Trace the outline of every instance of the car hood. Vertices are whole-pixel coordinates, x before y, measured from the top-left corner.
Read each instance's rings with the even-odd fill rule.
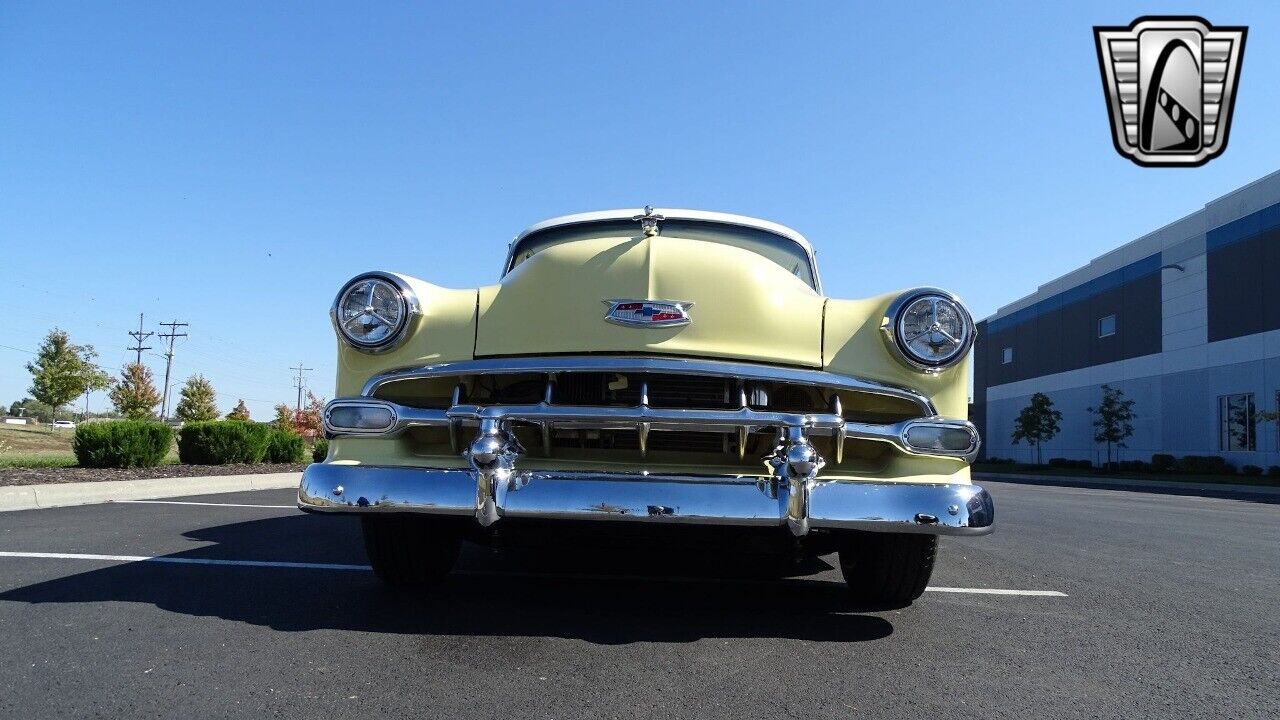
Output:
[[[825,298],[777,264],[750,251],[720,243],[664,236],[584,239],[547,248],[522,263],[495,285],[479,289],[475,356],[482,357],[576,353],[646,353],[729,358],[816,367],[822,366],[822,326]],[[605,321],[613,299],[682,301],[691,303],[688,325],[662,327],[626,326]]]

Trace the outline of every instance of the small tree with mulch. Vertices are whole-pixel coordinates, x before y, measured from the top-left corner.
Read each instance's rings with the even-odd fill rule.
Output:
[[[1134,434],[1132,422],[1136,416],[1132,408],[1136,401],[1126,398],[1122,390],[1104,383],[1101,387],[1104,396],[1097,408],[1089,407],[1088,411],[1095,415],[1093,426],[1095,430],[1095,442],[1106,443],[1107,455],[1106,463],[1109,468],[1112,463],[1112,451],[1114,446],[1118,455],[1119,449],[1127,447],[1125,441]]]
[[[1025,440],[1034,447],[1037,466],[1042,463],[1041,454],[1042,444],[1050,440],[1059,433],[1062,413],[1054,408],[1052,400],[1046,394],[1037,392],[1030,399],[1029,405],[1023,408],[1016,420],[1011,438],[1013,445]]]

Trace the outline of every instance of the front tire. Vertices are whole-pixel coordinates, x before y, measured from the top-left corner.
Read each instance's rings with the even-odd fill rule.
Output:
[[[857,602],[874,607],[902,607],[910,604],[924,592],[931,575],[936,555],[937,536],[925,534],[859,533],[845,538],[839,553],[841,570],[850,591]]]
[[[366,552],[374,572],[382,581],[395,588],[408,589],[421,589],[439,583],[452,569],[460,552],[461,536],[458,530],[437,520],[417,517],[391,516],[365,516],[361,518]]]

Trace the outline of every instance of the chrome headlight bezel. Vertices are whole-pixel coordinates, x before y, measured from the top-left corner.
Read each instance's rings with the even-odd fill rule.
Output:
[[[422,313],[417,295],[403,278],[394,273],[375,271],[357,275],[343,285],[335,297],[330,313],[331,320],[338,336],[347,345],[363,352],[372,353],[383,353],[396,349],[408,336],[410,327]],[[370,280],[377,281],[393,290],[398,295],[400,308],[399,320],[386,337],[376,342],[363,341],[350,335],[339,319],[339,312],[345,297],[356,285]]]
[[[936,288],[916,288],[898,296],[887,308],[881,324],[882,336],[890,352],[901,362],[915,370],[927,373],[938,373],[955,366],[966,357],[973,345],[976,337],[976,327],[969,312],[962,302],[952,293]],[[907,309],[921,299],[935,298],[954,307],[962,321],[964,335],[953,351],[942,359],[923,358],[913,352],[904,339],[904,323]]]

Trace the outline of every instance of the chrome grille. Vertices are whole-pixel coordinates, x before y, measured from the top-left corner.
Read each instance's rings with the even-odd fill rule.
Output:
[[[576,448],[619,452],[644,457],[651,451],[729,454],[742,458],[749,450],[765,444],[785,426],[806,425],[814,434],[831,436],[836,462],[841,460],[847,428],[855,428],[852,437],[884,441],[893,424],[937,415],[928,399],[912,391],[822,372],[742,363],[671,358],[577,357],[569,358],[509,358],[453,363],[377,376],[366,385],[364,395],[396,404],[403,426],[447,426],[451,451],[456,451],[463,425],[473,426],[486,418],[500,419],[515,427],[537,427],[542,452],[550,457],[558,449]]]

